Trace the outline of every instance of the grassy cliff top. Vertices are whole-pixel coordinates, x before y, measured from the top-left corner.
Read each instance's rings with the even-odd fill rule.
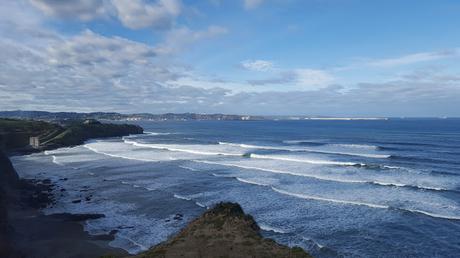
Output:
[[[200,257],[204,258],[227,257],[251,257],[256,258],[261,257],[286,258],[284,257],[299,258],[307,258],[312,257],[299,247],[290,248],[279,244],[270,239],[266,239],[261,236],[259,227],[250,215],[246,215],[238,204],[234,203],[220,203],[213,208],[207,211],[201,216],[193,221],[185,228],[170,240],[158,245],[147,251],[136,256],[134,258],[185,257]]]
[[[132,134],[138,134],[143,133],[143,129],[139,126],[126,124],[117,124],[101,123],[95,120],[75,120],[62,125],[43,121],[10,119],[0,119],[0,149],[7,151],[30,152],[82,144],[87,140],[95,138],[116,137]],[[40,145],[33,150],[29,145],[29,137],[38,137]]]

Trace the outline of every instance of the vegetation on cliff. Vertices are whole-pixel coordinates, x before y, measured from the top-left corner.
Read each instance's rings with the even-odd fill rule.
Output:
[[[93,122],[89,123],[76,123],[71,125],[54,137],[43,142],[43,145],[54,145],[67,146],[78,145],[89,139],[93,138],[114,137],[127,135],[132,134],[139,134],[143,133],[143,129],[139,126],[135,125],[123,124],[105,124],[97,122]]]
[[[84,141],[94,138],[112,137],[123,136],[131,134],[138,134],[143,133],[143,129],[139,126],[126,124],[115,124],[101,123],[95,120],[89,120],[83,121],[79,120],[68,122],[65,124],[58,124],[41,121],[29,120],[7,119],[0,119],[0,148],[9,151],[30,152],[51,149],[61,147],[78,145],[84,143]],[[38,137],[40,144],[33,149],[29,146],[29,137]]]
[[[309,258],[311,256],[298,247],[291,248],[281,245],[270,239],[263,238],[260,233],[260,229],[255,221],[250,215],[246,215],[238,204],[234,203],[219,203],[213,208],[204,213],[203,215],[193,221],[179,233],[171,239],[150,249],[150,250],[135,256],[135,258],[186,257],[200,257],[204,258],[225,257],[266,257],[283,258],[287,257],[296,258]]]

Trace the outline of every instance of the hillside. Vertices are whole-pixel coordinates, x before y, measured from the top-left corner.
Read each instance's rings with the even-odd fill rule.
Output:
[[[262,257],[283,258],[287,257],[296,258],[309,258],[311,256],[298,247],[291,248],[278,244],[272,240],[263,238],[260,233],[260,229],[255,221],[250,215],[246,215],[238,204],[232,203],[220,203],[193,221],[184,229],[171,239],[164,243],[160,244],[145,252],[134,257],[137,258],[151,258],[200,257],[204,258],[227,257],[250,257],[257,258]]]
[[[143,129],[137,125],[101,123],[94,120],[88,120],[82,121],[80,120],[69,122],[65,124],[59,124],[41,121],[12,119],[0,119],[0,148],[8,152],[15,152],[26,153],[51,149],[62,147],[78,145],[83,143],[87,140],[94,138],[112,137],[123,136],[131,134],[138,134],[143,133]],[[30,145],[30,137],[38,137],[39,143],[32,148]]]

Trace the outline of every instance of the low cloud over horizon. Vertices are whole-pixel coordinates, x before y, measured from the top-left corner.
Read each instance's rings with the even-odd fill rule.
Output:
[[[387,116],[460,116],[460,32],[459,2],[445,1],[421,4],[414,11],[410,4],[397,1],[374,4],[355,1],[279,1],[275,0],[237,1],[124,0],[68,1],[36,0],[19,0],[0,2],[0,110],[97,111],[113,111],[125,113],[147,112],[154,113],[176,112],[231,113],[263,115]],[[428,13],[437,19],[421,19]]]

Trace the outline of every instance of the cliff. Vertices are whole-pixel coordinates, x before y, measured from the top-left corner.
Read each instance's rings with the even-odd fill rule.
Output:
[[[68,146],[72,146],[82,144],[86,141],[90,139],[96,138],[113,137],[125,136],[131,134],[139,134],[143,133],[143,129],[139,126],[135,125],[123,124],[105,124],[97,122],[90,123],[79,123],[73,124],[63,130],[61,133],[42,143],[43,147],[47,149],[51,148]]]
[[[10,237],[11,226],[8,221],[8,207],[10,202],[14,200],[14,195],[17,187],[19,183],[19,179],[10,161],[6,155],[0,150],[0,257],[8,257],[12,252],[12,245]]]
[[[0,148],[10,153],[14,152],[21,153],[28,153],[57,148],[62,147],[73,146],[81,144],[90,139],[97,138],[125,136],[131,134],[139,134],[143,133],[143,129],[139,125],[119,124],[101,123],[95,120],[79,120],[68,122],[64,124],[60,124],[31,120],[5,119],[0,119]],[[29,137],[38,137],[39,145],[33,147],[29,145]]]
[[[311,256],[298,247],[291,248],[278,244],[272,240],[263,238],[260,233],[260,229],[254,220],[250,215],[246,215],[238,204],[232,203],[220,203],[213,208],[207,211],[201,216],[193,221],[179,233],[171,239],[164,243],[160,244],[145,252],[134,257],[137,258],[151,258],[200,257],[204,258],[225,257],[274,257],[309,258]]]

